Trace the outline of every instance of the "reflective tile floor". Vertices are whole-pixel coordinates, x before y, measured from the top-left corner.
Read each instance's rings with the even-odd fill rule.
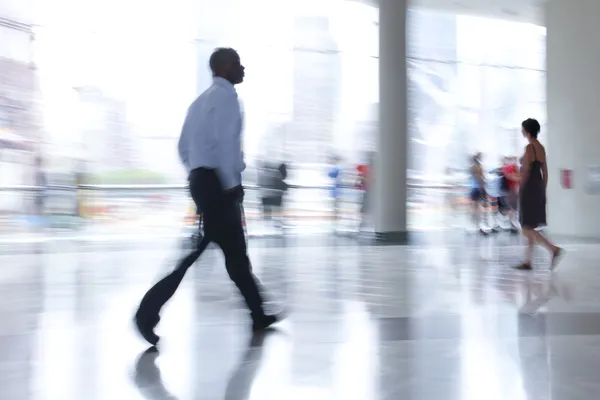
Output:
[[[132,244],[49,243],[32,247],[0,249],[0,399],[64,400],[197,399],[307,400],[343,399],[352,400],[406,399],[411,400],[573,400],[598,398],[600,355],[600,244],[565,242],[568,253],[559,269],[552,275],[546,267],[549,258],[541,251],[536,255],[537,270],[527,273],[509,268],[520,261],[521,247],[514,237],[478,238],[458,234],[403,246],[374,246],[347,239],[325,237],[283,242],[251,242],[251,255],[257,275],[262,279],[273,309],[286,308],[290,315],[276,331],[262,337],[251,337],[246,312],[225,272],[220,254],[211,249],[192,270],[178,293],[164,311],[159,332],[164,338],[159,352],[150,352],[131,327],[131,316],[142,294],[156,278],[169,269],[179,252],[176,245],[162,241]]]

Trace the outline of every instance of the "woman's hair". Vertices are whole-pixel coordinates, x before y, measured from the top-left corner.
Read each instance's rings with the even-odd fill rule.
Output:
[[[529,118],[522,122],[522,128],[530,135],[534,138],[537,138],[541,128],[539,122],[535,119]]]

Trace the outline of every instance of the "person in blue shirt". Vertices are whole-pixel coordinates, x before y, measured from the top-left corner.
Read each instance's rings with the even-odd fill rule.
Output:
[[[248,255],[241,206],[244,194],[241,179],[245,166],[241,144],[242,116],[237,93],[234,86],[243,82],[245,73],[238,53],[230,48],[220,48],[215,50],[210,59],[210,67],[213,73],[213,84],[194,101],[189,108],[183,126],[178,146],[180,158],[189,175],[189,188],[195,204],[202,212],[204,228],[204,237],[195,250],[180,260],[175,270],[149,290],[142,300],[136,314],[135,321],[140,332],[147,341],[154,345],[160,340],[153,330],[159,320],[159,310],[173,294],[181,281],[185,272],[196,260],[210,242],[216,243],[222,249],[228,274],[241,293],[250,311],[254,332],[265,330],[279,320],[278,316],[265,314],[259,284],[253,273]]]
[[[330,191],[330,195],[333,202],[333,206],[334,222],[337,222],[339,218],[339,201],[341,193],[341,175],[340,158],[336,156],[333,158],[331,168],[329,169],[328,176],[332,181]]]

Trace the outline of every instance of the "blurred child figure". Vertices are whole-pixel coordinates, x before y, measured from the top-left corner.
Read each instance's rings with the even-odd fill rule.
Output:
[[[501,182],[500,187],[500,192],[501,194],[498,200],[498,209],[501,215],[508,217],[509,227],[510,231],[514,234],[518,233],[517,213],[519,180],[519,170],[516,157],[504,157],[500,171]]]
[[[482,210],[487,204],[485,188],[486,188],[485,176],[482,164],[482,153],[477,153],[472,158],[472,163],[470,169],[470,196],[472,212],[471,213],[473,222],[480,234],[487,235],[487,231],[483,229],[482,222],[483,214]]]

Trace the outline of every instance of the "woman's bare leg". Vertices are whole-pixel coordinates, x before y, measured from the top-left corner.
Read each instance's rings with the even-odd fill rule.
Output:
[[[533,234],[536,241],[540,243],[549,250],[552,254],[552,258],[551,269],[554,269],[558,263],[560,258],[564,253],[562,249],[551,242],[544,236],[540,232],[533,230]]]
[[[539,232],[535,230],[531,230],[533,236],[535,240],[536,241],[541,244],[554,254],[555,252],[559,250],[559,248],[548,240],[548,239]]]
[[[522,270],[532,270],[532,263],[533,249],[535,241],[532,229],[523,226],[522,232],[523,236],[527,239],[527,246],[525,254],[525,262],[515,268]]]
[[[527,241],[527,246],[525,256],[525,262],[529,264],[533,263],[532,262],[533,253],[535,241],[534,233],[535,231],[529,228],[524,227],[523,230],[523,235],[526,237]]]

